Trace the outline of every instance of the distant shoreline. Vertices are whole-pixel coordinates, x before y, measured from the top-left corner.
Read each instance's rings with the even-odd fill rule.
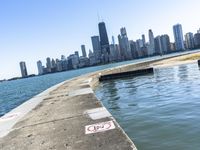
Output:
[[[154,67],[161,67],[162,64],[163,68],[165,66],[169,66],[167,65],[171,66],[173,64],[170,64],[171,62],[172,61],[174,62],[175,57],[176,58],[183,57],[182,55],[186,56],[187,55],[189,56],[187,57],[182,58],[182,61],[178,60],[176,60],[176,64],[183,63],[191,63],[193,60],[193,62],[196,60],[200,59],[200,49],[195,49],[197,50],[189,50],[181,52],[179,50],[178,52],[174,52],[175,55],[176,54],[180,54],[180,56],[175,56],[172,58],[164,58],[162,59],[166,59],[165,60],[161,60],[161,63],[158,59],[159,62],[155,63],[153,63]],[[30,77],[44,76],[42,75],[38,75],[32,74],[24,78],[20,77],[12,77],[14,78],[0,80],[0,83],[7,81],[11,81],[21,79],[32,78]],[[112,63],[112,62],[107,64],[95,65],[97,66],[108,65]],[[57,73],[61,73],[59,72],[55,72],[53,73],[43,74],[45,75]],[[167,56],[169,55],[174,53],[169,53],[171,54],[162,55],[161,57],[163,56]],[[198,57],[194,56],[197,54],[195,53],[199,53]],[[132,59],[135,60],[137,60],[142,59],[144,58],[140,58],[136,59]],[[89,67],[85,67],[83,68],[79,68],[77,69],[82,69],[87,68]],[[148,58],[152,58],[150,57],[146,57],[143,59]],[[169,63],[169,64],[168,65],[163,63]],[[164,61],[167,60],[168,60],[169,59],[171,60],[169,61]],[[184,52],[189,52],[185,54],[184,53]],[[91,67],[96,67],[94,66],[88,66]],[[119,62],[114,62],[117,63],[121,63]],[[60,71],[63,72],[67,72],[65,71]],[[68,70],[66,71],[70,71],[72,70]],[[133,61],[131,60],[130,60],[128,61]],[[183,59],[185,58],[185,60]],[[173,60],[172,60],[170,59],[173,59]],[[122,60],[121,62],[123,62]],[[124,62],[126,62],[125,60]],[[77,70],[76,68],[75,70]],[[191,58],[188,58],[189,57]],[[195,60],[194,59],[195,57]]]

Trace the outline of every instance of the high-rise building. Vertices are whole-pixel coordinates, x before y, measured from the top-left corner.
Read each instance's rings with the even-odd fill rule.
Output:
[[[95,54],[95,59],[97,64],[100,63],[101,59],[101,48],[99,36],[92,36],[91,39],[93,48],[94,56]]]
[[[170,43],[170,49],[172,52],[176,50],[175,45],[175,43]]]
[[[110,51],[109,60],[112,62],[116,61],[114,62],[118,61],[119,57],[120,53],[119,55],[118,45],[116,44],[115,43],[115,39],[113,35],[112,37],[112,44],[110,44]]]
[[[113,35],[112,37],[112,44],[116,45],[115,44],[115,39]]]
[[[89,58],[87,57],[83,57],[83,56],[79,58],[79,68],[81,68],[89,66]]]
[[[53,73],[57,71],[56,67],[56,63],[54,59],[52,59],[51,64],[51,72]]]
[[[93,52],[90,50],[89,51],[89,56],[88,54],[89,58],[89,62],[90,66],[92,66],[96,64],[95,56]]]
[[[149,44],[148,51],[148,55],[150,55],[150,56],[155,54],[155,49],[154,36],[152,31],[150,28],[149,33]]]
[[[79,58],[77,54],[70,54],[72,55],[68,56],[68,68],[71,69],[77,69],[79,65]]]
[[[77,51],[75,51],[75,55],[79,58],[79,52]]]
[[[63,55],[61,55],[61,60],[65,60],[67,58]]]
[[[56,59],[56,71],[61,72],[63,70],[62,67],[62,61],[58,59]]]
[[[47,73],[50,73],[51,71],[52,65],[51,60],[48,56],[46,59],[46,63]]]
[[[118,36],[119,44],[121,51],[121,53],[124,58],[124,60],[128,60],[132,59],[132,57],[130,45],[127,34],[126,29],[125,27],[124,27],[120,29],[120,35]]]
[[[145,35],[143,33],[142,36],[143,46],[145,46],[146,42]]]
[[[51,64],[52,64],[52,68],[55,68],[56,67],[56,63],[54,59],[52,59]]]
[[[68,69],[72,69],[67,66],[69,66],[68,59],[64,58],[66,59],[61,59],[62,72],[63,71],[67,71]]]
[[[138,39],[137,41],[136,39],[136,49],[138,57],[143,57],[142,49],[143,45],[143,40],[142,39]]]
[[[20,65],[21,73],[22,77],[27,77],[28,75],[26,65],[24,61],[22,61],[21,63],[20,61]]]
[[[81,45],[82,55],[83,57],[87,57],[85,45]]]
[[[181,24],[177,24],[173,26],[173,31],[174,35],[175,43],[176,50],[184,50],[185,49],[183,37],[182,25]]]
[[[132,40],[130,41],[129,41],[131,49],[132,56],[133,58],[137,58],[138,57],[137,46],[136,42]]]
[[[165,54],[170,52],[171,51],[170,44],[170,39],[168,35],[166,34],[164,35],[162,35],[161,38],[161,44],[162,48],[161,48],[163,53]]]
[[[162,50],[161,40],[161,36],[157,36],[154,41],[155,41],[155,53],[158,54],[162,54],[163,53]]]
[[[109,57],[110,62],[113,62],[118,61],[118,57],[119,53],[117,47],[117,45],[115,44],[110,44],[110,56],[109,54],[110,59]]]
[[[195,48],[200,48],[200,33],[196,33],[194,36],[194,38]]]
[[[189,32],[190,33],[186,33],[185,37],[186,47],[188,49],[194,49],[195,46],[194,42],[194,38],[193,33]]]
[[[105,63],[109,62],[108,57],[109,59],[108,55],[110,54],[109,46],[109,42],[107,32],[106,27],[104,22],[100,22],[98,25],[99,29],[100,41],[102,56],[102,62]]]
[[[39,59],[39,61],[37,61],[38,75],[42,75],[43,73],[43,68],[42,63]]]
[[[106,27],[104,22],[100,22],[98,25],[99,29],[100,41],[101,47],[102,49],[106,48],[106,50],[109,46],[109,42],[107,32]],[[108,51],[109,53],[109,48]]]

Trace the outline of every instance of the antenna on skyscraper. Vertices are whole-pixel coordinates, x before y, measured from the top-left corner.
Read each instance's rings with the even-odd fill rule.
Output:
[[[115,40],[113,35],[112,38],[112,44],[115,45]]]
[[[101,21],[104,22],[102,15],[101,17]]]
[[[98,22],[100,22],[100,17],[99,12],[97,12]]]

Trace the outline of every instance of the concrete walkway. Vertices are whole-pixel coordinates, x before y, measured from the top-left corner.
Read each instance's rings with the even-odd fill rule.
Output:
[[[99,73],[92,74],[83,76],[67,81],[44,96],[45,95],[39,95],[42,97],[42,101],[29,113],[20,119],[9,132],[11,132],[0,139],[0,150],[49,150],[47,149],[68,150],[137,150],[133,143],[124,132],[108,111],[103,106],[99,100],[98,100],[93,92],[92,88],[98,81],[98,77]],[[4,124],[5,127],[9,122],[13,122],[15,120],[15,116],[11,116],[8,120],[7,118],[0,120],[0,127]]]

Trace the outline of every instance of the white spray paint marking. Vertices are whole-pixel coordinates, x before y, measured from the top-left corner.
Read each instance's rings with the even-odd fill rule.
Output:
[[[84,89],[79,89],[74,91],[70,91],[69,93],[69,97],[70,95],[71,97],[81,95],[93,93],[93,90],[90,88],[82,88]]]
[[[104,132],[110,130],[115,129],[115,125],[114,125],[113,121],[109,121],[107,122],[103,122],[95,124],[85,126],[85,134],[91,134],[100,132]]]
[[[100,107],[100,108],[91,109],[84,112],[84,114],[87,114],[91,119],[95,120],[104,118],[113,116],[107,111],[108,110],[104,107]]]

